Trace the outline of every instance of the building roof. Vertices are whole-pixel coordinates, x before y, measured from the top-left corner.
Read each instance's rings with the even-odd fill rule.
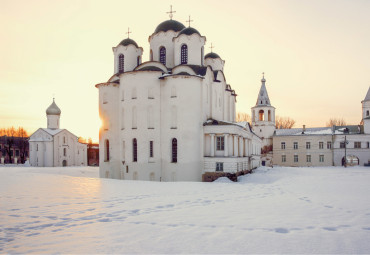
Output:
[[[164,72],[161,68],[154,66],[146,66],[140,69],[135,70],[137,71],[159,71]]]
[[[174,20],[170,19],[172,20],[167,20],[159,24],[156,28],[154,33],[165,32],[171,30],[177,32],[178,32],[185,28],[185,26],[181,23],[175,20]]]
[[[205,75],[207,71],[207,67],[198,65],[186,65],[188,66],[198,75],[204,76]]]
[[[42,130],[53,136],[59,133],[65,129],[55,129],[41,128]]]
[[[341,134],[358,134],[363,133],[363,126],[361,125],[349,125],[345,126],[333,126],[335,131],[335,133],[336,135]]]
[[[362,101],[370,101],[370,86],[364,100]]]
[[[261,87],[258,96],[256,104],[256,106],[271,106],[270,100],[269,98],[265,84],[266,81],[263,75],[263,78],[261,80]]]
[[[124,46],[133,45],[137,48],[139,48],[137,43],[133,40],[129,38],[127,38],[123,40],[118,44]]]
[[[221,57],[217,54],[213,52],[212,52],[210,53],[209,53],[205,55],[205,59],[208,58],[219,58]]]
[[[318,127],[316,128],[305,128],[305,130],[303,133],[303,128],[282,129],[276,129],[274,135],[277,136],[289,136],[308,135],[331,135],[332,133],[332,128],[330,127]]]
[[[178,35],[179,36],[183,34],[187,35],[191,35],[195,33],[199,35],[200,37],[201,35],[198,30],[195,30],[197,29],[191,27],[187,27],[187,28],[182,29]]]
[[[59,115],[61,114],[61,110],[60,109],[55,103],[54,97],[53,99],[53,103],[47,108],[46,113],[48,115]]]

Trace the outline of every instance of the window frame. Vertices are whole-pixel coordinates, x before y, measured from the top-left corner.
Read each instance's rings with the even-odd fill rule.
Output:
[[[285,150],[286,148],[286,143],[285,142],[281,142],[281,149]]]
[[[223,172],[223,162],[216,162],[216,167],[215,171],[218,172]]]
[[[178,161],[178,143],[176,138],[173,138],[171,141],[171,163],[177,163]]]
[[[137,145],[137,139],[135,138],[133,138],[132,143],[133,148],[132,152],[133,158],[132,157],[133,162],[137,162],[138,160]]]
[[[123,73],[124,71],[124,54],[120,54],[118,57],[118,73]]]
[[[311,149],[311,142],[306,142],[306,149]]]
[[[187,44],[182,44],[181,47],[180,60],[181,62],[179,63],[184,64],[188,64],[188,48]]]
[[[298,142],[293,142],[293,149],[296,150],[298,149]]]
[[[216,136],[216,150],[219,151],[224,151],[225,146],[224,141],[225,141],[224,136]]]

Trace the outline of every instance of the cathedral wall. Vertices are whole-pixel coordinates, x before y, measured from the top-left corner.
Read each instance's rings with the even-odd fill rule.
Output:
[[[181,49],[182,45],[186,44],[188,48],[188,63],[186,64],[193,65],[203,65],[203,60],[204,56],[202,54],[202,47],[204,46],[205,42],[205,37],[200,37],[198,34],[186,35],[183,34],[177,38],[174,38],[174,62],[175,66],[181,64]]]
[[[163,176],[163,180],[168,181],[174,181],[178,180],[185,181],[200,181],[203,164],[203,134],[202,79],[194,77],[178,76],[171,76],[161,81],[161,131],[162,129],[161,138],[162,157],[163,163],[162,168]],[[171,142],[173,138],[177,138],[177,163],[171,163],[172,142]],[[176,89],[176,96],[171,96],[173,87]],[[176,123],[173,122],[173,115],[176,115]]]
[[[157,61],[160,62],[159,55],[159,51],[162,46],[166,48],[166,67],[170,68],[174,67],[174,44],[172,40],[177,34],[177,32],[171,31],[172,30],[165,32],[161,32],[153,35],[150,39],[150,50],[152,51],[153,57],[153,61]]]
[[[131,44],[127,46],[120,45],[116,47],[113,48],[114,56],[114,73],[118,73],[119,71],[119,55],[123,54],[124,56],[124,72],[131,71],[138,66],[137,60],[137,56],[141,58],[143,52],[142,48],[137,48],[133,45]],[[140,61],[139,65],[142,62]]]
[[[205,61],[205,65],[207,66],[211,66],[214,71],[218,71],[219,70],[223,71],[225,61],[221,60],[223,59],[217,58],[218,59],[210,58],[206,58]]]

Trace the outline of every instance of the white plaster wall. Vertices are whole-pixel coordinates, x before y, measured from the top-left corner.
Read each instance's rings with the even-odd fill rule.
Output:
[[[206,58],[204,63],[205,63],[206,66],[211,66],[214,71],[221,70],[222,72],[224,67],[225,61],[220,58],[215,58],[217,59],[211,58]]]
[[[174,44],[172,40],[178,33],[171,30],[170,31],[164,32],[160,32],[152,35],[149,39],[150,46],[150,50],[152,50],[153,56],[153,61],[158,61],[159,63],[159,50],[162,46],[166,48],[166,67],[171,68],[175,67],[174,66]],[[150,60],[150,55],[149,58]]]
[[[60,123],[60,115],[47,115],[47,128],[52,129],[59,129]]]
[[[364,165],[364,163],[368,163],[370,159],[370,148],[367,148],[367,142],[370,142],[370,135],[362,134],[348,134],[350,135],[346,135],[346,140],[348,141],[347,148],[347,156],[351,155],[355,156],[359,158],[359,163],[360,165]],[[342,164],[342,158],[343,158],[345,154],[345,150],[344,148],[340,148],[340,142],[342,142],[345,140],[344,135],[335,135],[334,138],[334,165],[337,166],[341,166]],[[354,142],[361,142],[361,148],[354,148]]]
[[[202,47],[204,46],[205,42],[205,37],[199,36],[199,35],[195,33],[191,35],[187,35],[183,34],[173,39],[174,43],[174,62],[175,66],[181,64],[181,45],[186,44],[188,48],[188,63],[186,64],[193,65],[202,65]]]

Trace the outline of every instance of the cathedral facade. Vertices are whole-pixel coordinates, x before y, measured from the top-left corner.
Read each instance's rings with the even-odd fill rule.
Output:
[[[114,62],[114,74],[108,81],[95,85],[99,91],[99,113],[103,123],[100,132],[100,177],[135,180],[176,181],[201,181],[203,174],[215,172],[227,172],[234,173],[259,167],[262,139],[254,133],[249,124],[242,125],[235,122],[235,113],[236,93],[227,82],[223,70],[225,62],[219,55],[213,52],[204,55],[205,36],[192,27],[186,27],[180,22],[170,19],[158,25],[153,34],[149,36],[149,61],[142,63],[143,48],[130,38],[125,39],[113,48]]]

